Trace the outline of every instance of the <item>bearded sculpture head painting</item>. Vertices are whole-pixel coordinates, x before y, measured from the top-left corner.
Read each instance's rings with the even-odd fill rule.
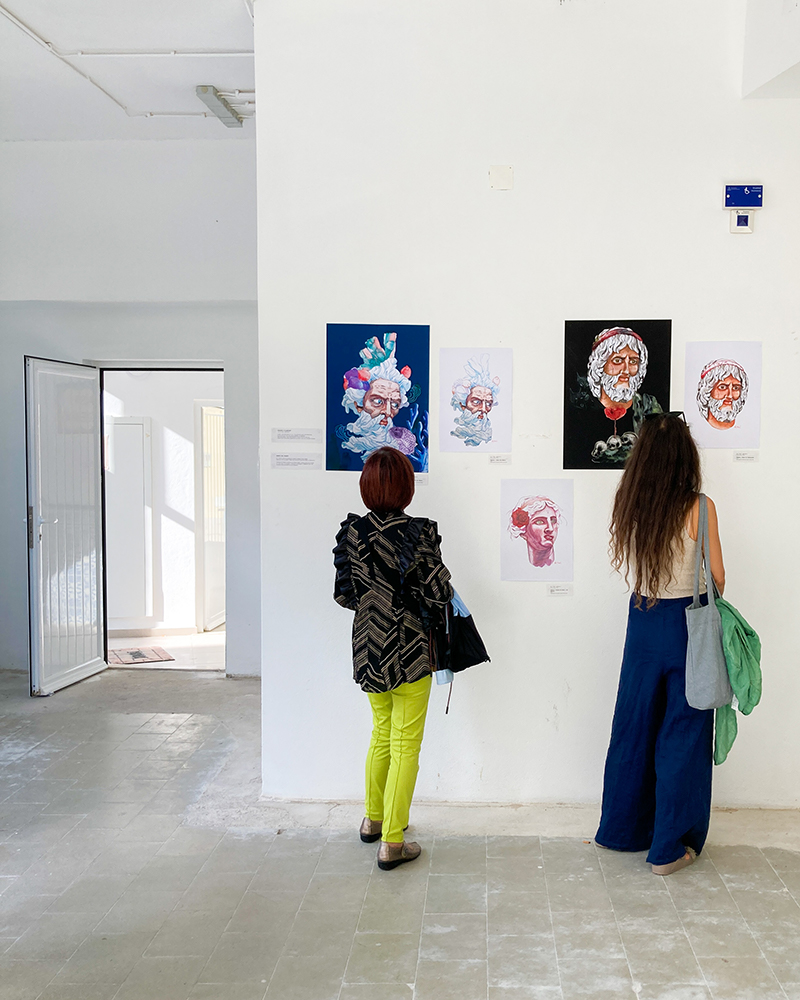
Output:
[[[649,415],[669,409],[670,321],[650,321],[605,322],[599,321],[571,321],[566,323],[564,454],[564,468],[621,467],[630,453],[643,420]]]
[[[428,367],[429,327],[375,327],[359,325],[329,324],[328,329],[328,386],[327,469],[360,471],[366,458],[380,447],[392,447],[407,455],[417,473],[428,470]]]

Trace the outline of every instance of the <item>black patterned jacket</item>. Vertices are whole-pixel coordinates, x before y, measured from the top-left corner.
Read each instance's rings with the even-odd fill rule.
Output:
[[[411,683],[431,672],[428,633],[421,620],[426,607],[448,604],[452,597],[450,574],[441,558],[439,534],[436,523],[425,518],[412,518],[402,513],[378,514],[372,512],[363,517],[351,513],[342,523],[333,552],[336,571],[334,598],[340,605],[355,611],[352,638],[355,682],[366,692],[386,692],[406,683]]]

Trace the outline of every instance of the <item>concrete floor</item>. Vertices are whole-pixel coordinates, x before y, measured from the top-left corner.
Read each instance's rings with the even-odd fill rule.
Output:
[[[767,843],[796,843],[797,814],[714,814],[711,843],[695,866],[664,880],[652,875],[641,856],[601,851],[581,836],[487,835],[484,824],[496,831],[541,817],[545,828],[566,830],[595,821],[585,809],[529,808],[510,822],[508,810],[415,806],[410,833],[424,843],[420,860],[386,874],[374,867],[375,847],[357,840],[358,805],[269,803],[259,799],[259,689],[255,680],[224,680],[208,673],[120,671],[104,673],[47,699],[29,699],[23,675],[0,674],[0,1000],[455,1000],[609,1000],[637,996],[642,1000],[800,1000],[800,853]],[[461,828],[469,815],[475,836],[452,836],[445,831]],[[737,837],[749,846],[724,846]]]

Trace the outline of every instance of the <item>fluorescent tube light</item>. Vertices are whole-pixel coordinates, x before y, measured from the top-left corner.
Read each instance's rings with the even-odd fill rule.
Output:
[[[243,127],[243,120],[219,92],[215,87],[207,85],[196,86],[196,94],[199,98],[208,108],[226,127],[233,128]]]

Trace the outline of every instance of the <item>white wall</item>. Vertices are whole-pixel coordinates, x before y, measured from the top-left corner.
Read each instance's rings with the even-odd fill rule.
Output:
[[[221,359],[225,368],[227,499],[227,673],[258,674],[260,667],[260,599],[258,441],[258,353],[255,303],[110,303],[0,302],[0,331],[4,361],[0,371],[0,394],[5,406],[5,431],[0,437],[0,507],[5,513],[0,526],[0,668],[27,670],[27,547],[25,525],[24,355],[80,362],[89,359]]]
[[[196,522],[201,498],[196,496],[197,462],[196,450],[202,443],[196,440],[195,401],[224,401],[224,375],[220,372],[153,371],[149,372],[108,371],[104,378],[106,417],[145,416],[150,418],[151,448],[151,501],[153,524],[153,614],[146,619],[137,619],[131,610],[121,619],[109,619],[109,629],[154,628],[195,630],[197,623],[196,589],[196,536],[203,533],[203,525]],[[111,508],[107,505],[106,531],[109,551],[114,539],[121,563],[126,559],[126,540],[135,545],[138,539],[130,537],[127,524],[114,519]],[[112,607],[112,566],[107,566],[109,615]],[[106,483],[114,473],[112,468],[106,472]],[[113,424],[105,430],[113,435]]]
[[[443,691],[434,691],[417,793],[424,798],[466,801],[598,801],[625,629],[626,589],[607,569],[607,518],[618,475],[611,471],[563,472],[561,466],[563,322],[565,318],[670,317],[674,320],[673,405],[682,406],[684,344],[693,340],[764,339],[764,410],[760,463],[735,466],[728,451],[705,454],[706,487],[718,505],[731,596],[764,637],[765,695],[715,779],[717,803],[797,807],[800,800],[796,707],[800,694],[794,626],[800,571],[796,502],[798,428],[792,392],[800,350],[797,276],[800,272],[800,104],[740,100],[745,4],[689,0],[580,2],[371,0],[275,0],[256,6],[257,87],[271,98],[259,107],[259,280],[263,448],[272,426],[323,427],[325,322],[431,323],[433,380],[437,378],[439,346],[512,346],[516,361],[513,467],[489,467],[485,458],[438,453],[434,391],[430,485],[420,488],[410,511],[439,519],[445,558],[481,629],[494,660],[458,679],[449,716],[443,716]],[[355,474],[269,471],[263,470],[264,590],[264,790],[275,796],[358,799],[370,724],[367,701],[350,680],[349,613],[333,604],[331,550],[337,525],[359,502]],[[548,599],[542,585],[499,582],[499,481],[503,476],[575,478],[575,598]],[[766,184],[765,204],[751,236],[729,235],[721,185],[742,178]],[[486,177],[489,164],[513,164],[515,190],[491,191]]]
[[[800,98],[800,6],[794,0],[747,0],[746,33],[744,59],[743,94],[757,97]]]
[[[255,300],[255,145],[247,141],[154,141],[0,142],[0,299],[76,301],[164,301]]]

